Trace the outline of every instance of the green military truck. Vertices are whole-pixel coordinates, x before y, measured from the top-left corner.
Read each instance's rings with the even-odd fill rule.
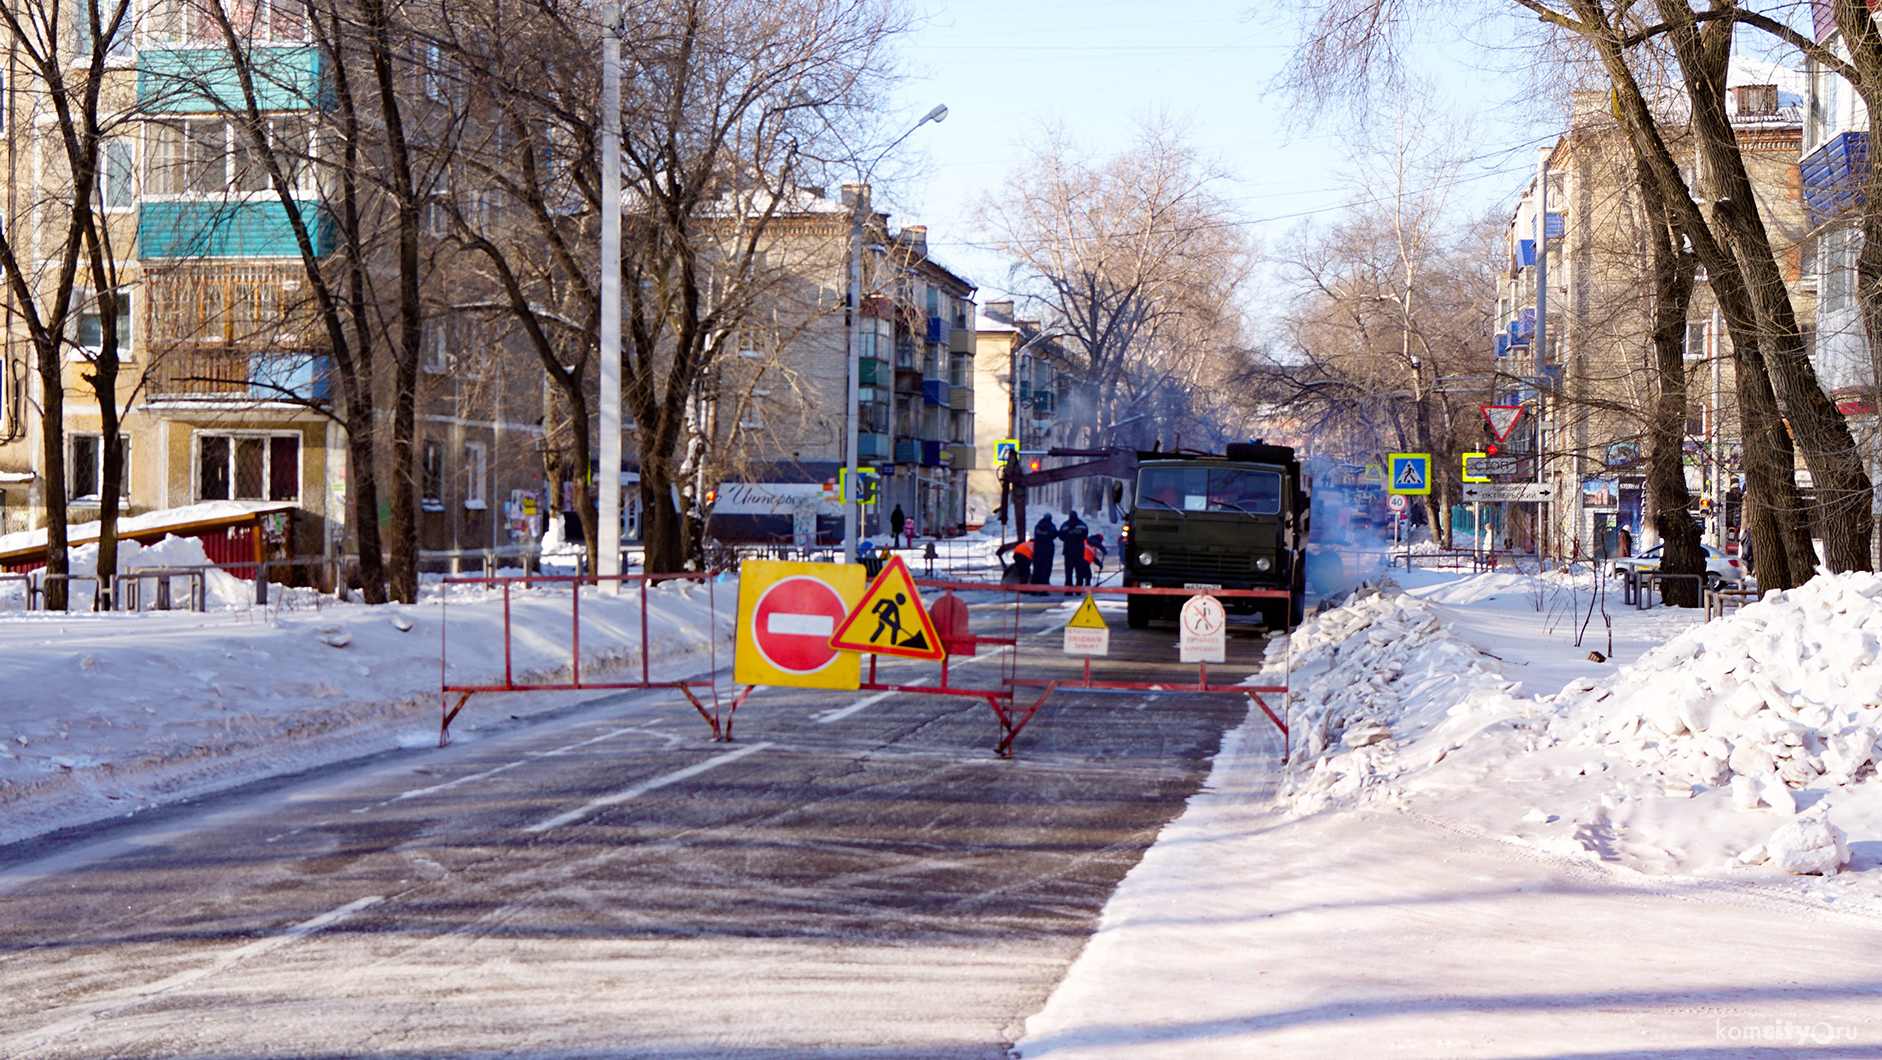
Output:
[[[1228,445],[1225,456],[1139,451],[1132,507],[1120,541],[1126,587],[1210,589],[1271,589],[1289,592],[1289,599],[1225,598],[1221,601],[1230,613],[1258,613],[1269,630],[1289,629],[1300,621],[1305,583],[1305,555],[1310,519],[1310,485],[1292,448],[1255,442]],[[1127,601],[1130,628],[1144,628],[1154,618],[1175,619],[1185,598],[1178,596],[1131,595]]]

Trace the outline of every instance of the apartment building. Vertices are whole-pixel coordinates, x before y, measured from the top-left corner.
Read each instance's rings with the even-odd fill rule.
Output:
[[[236,67],[219,27],[197,9],[174,1],[136,8],[139,19],[111,40],[104,107],[117,130],[103,143],[97,195],[122,282],[118,331],[124,367],[117,395],[129,455],[121,511],[128,516],[204,504],[285,510],[278,551],[305,557],[346,554],[347,442],[337,414],[332,349],[311,304],[311,285],[288,211],[235,115],[241,111]],[[479,548],[510,543],[520,527],[502,517],[504,489],[540,492],[540,386],[488,367],[504,344],[475,321],[448,311],[452,299],[439,290],[421,361],[416,450],[420,548]],[[328,57],[312,42],[303,5],[265,0],[229,10],[250,45],[246,53],[269,141],[319,257],[326,259],[337,245],[321,158],[332,149]],[[47,517],[38,418],[43,396],[17,312],[9,314],[0,381],[0,531],[38,528]],[[44,223],[72,194],[50,179],[56,147],[43,87],[21,82],[17,69],[0,105],[9,169],[6,227],[16,233]],[[101,333],[94,291],[72,330],[64,388],[69,523],[96,518],[101,484],[101,410],[83,381]],[[92,47],[82,20],[70,44],[77,56]],[[425,87],[414,83],[414,102],[422,107]],[[382,473],[381,498],[393,496]]]
[[[898,506],[918,532],[944,534],[967,522],[968,475],[978,459],[975,430],[973,284],[930,254],[922,225],[890,229],[888,216],[872,209],[867,186],[849,184],[835,198],[816,188],[799,189],[794,201],[774,214],[766,240],[768,266],[781,274],[753,309],[736,358],[727,360],[714,387],[715,427],[724,473],[712,511],[712,535],[721,539],[840,543],[843,511],[836,497],[839,474],[846,464],[850,342],[857,342],[858,464],[878,476],[877,500],[864,508],[863,535],[886,535],[889,513]],[[862,292],[852,331],[848,302],[849,270],[859,252]],[[854,241],[856,217],[861,216],[862,238]]]
[[[1623,529],[1638,548],[1651,540],[1651,527],[1644,503],[1646,419],[1655,396],[1650,338],[1648,223],[1636,192],[1632,154],[1602,92],[1575,93],[1569,131],[1547,151],[1548,206],[1541,246],[1548,281],[1543,328],[1537,328],[1538,180],[1531,181],[1508,227],[1508,269],[1498,307],[1499,330],[1494,337],[1500,404],[1521,404],[1528,410],[1502,452],[1532,458],[1542,453],[1544,479],[1554,486],[1545,529],[1549,549],[1599,556],[1617,554]],[[1734,59],[1727,103],[1767,229],[1783,261],[1794,304],[1805,318],[1814,311],[1814,287],[1804,272],[1805,217],[1798,165],[1803,119],[1803,82],[1800,76],[1769,64]],[[1687,317],[1686,479],[1713,543],[1728,541],[1735,519],[1739,480],[1739,445],[1730,342],[1702,272]],[[1694,157],[1683,131],[1682,101],[1668,100],[1661,130],[1679,156]],[[1520,477],[1535,479],[1535,464],[1526,461]],[[1538,329],[1546,334],[1547,349],[1534,348]],[[1512,529],[1534,526],[1514,518]]]

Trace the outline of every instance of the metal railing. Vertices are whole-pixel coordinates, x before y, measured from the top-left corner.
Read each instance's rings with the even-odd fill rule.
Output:
[[[206,612],[206,568],[201,566],[191,567],[147,568],[114,575],[111,580],[113,605],[115,610],[134,612],[144,610],[142,603],[142,586],[145,579],[154,581],[154,610],[172,611],[172,578],[188,578],[189,611]]]

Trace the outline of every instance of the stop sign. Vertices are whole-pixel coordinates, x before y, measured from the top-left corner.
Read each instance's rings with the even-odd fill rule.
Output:
[[[812,674],[831,664],[841,653],[828,644],[848,610],[841,596],[831,585],[810,576],[791,576],[775,582],[763,591],[751,613],[750,639],[767,663],[790,674]]]

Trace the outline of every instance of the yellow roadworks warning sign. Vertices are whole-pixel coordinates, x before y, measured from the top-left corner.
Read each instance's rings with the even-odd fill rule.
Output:
[[[938,661],[946,656],[946,651],[913,583],[913,579],[901,556],[890,559],[828,642],[831,648]]]
[[[1104,629],[1108,629],[1108,625],[1103,619],[1092,595],[1087,594],[1067,625],[1074,627]]]

